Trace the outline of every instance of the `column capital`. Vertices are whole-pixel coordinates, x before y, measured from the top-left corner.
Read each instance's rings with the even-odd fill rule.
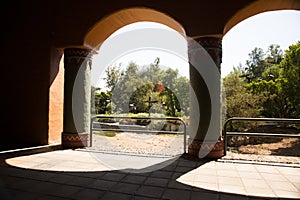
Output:
[[[67,48],[65,49],[64,50],[65,68],[71,65],[75,65],[80,67],[83,62],[91,62],[94,51],[90,49],[78,48]],[[91,64],[88,65],[91,66]]]
[[[64,51],[65,56],[70,57],[75,56],[82,57],[86,57],[91,58],[93,53],[93,50],[89,49],[79,48],[74,47],[72,48],[65,48]]]
[[[219,69],[220,69],[221,64],[222,60],[222,37],[206,36],[202,36],[204,37],[194,37],[193,40],[195,41],[203,47],[211,57],[214,61]],[[192,44],[189,48],[193,48]]]
[[[206,49],[209,48],[215,48],[222,49],[222,38],[209,36],[204,36],[206,37],[202,37],[194,38],[195,42],[196,41],[203,47]]]

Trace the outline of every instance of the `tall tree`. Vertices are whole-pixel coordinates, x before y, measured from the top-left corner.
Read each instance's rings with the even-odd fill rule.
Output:
[[[266,62],[270,64],[279,64],[283,58],[283,51],[281,50],[279,45],[275,44],[271,44],[268,48],[266,58]]]
[[[265,102],[263,103],[263,107],[262,114],[267,117],[282,117],[286,118],[293,117],[300,118],[300,99],[299,95],[300,87],[300,41],[296,45],[291,45],[284,56],[283,60],[279,63],[275,62],[269,67],[262,73],[263,80],[250,83],[249,86],[253,94],[264,94],[266,98]],[[273,58],[283,58],[280,54],[276,53],[271,60],[277,60]],[[265,59],[270,61],[270,56]]]
[[[113,91],[116,85],[121,77],[121,70],[119,65],[119,67],[115,66],[110,66],[105,70],[106,76],[104,79],[106,82],[106,87],[107,87],[109,92]]]
[[[112,91],[110,92],[112,101],[112,109],[113,113],[128,113],[130,110],[129,105],[134,105],[136,109],[135,112],[149,112],[148,101],[149,99],[159,101],[151,106],[151,112],[157,112],[172,116],[181,116],[184,112],[187,116],[189,108],[189,82],[187,78],[179,77],[178,75],[178,71],[170,68],[166,70],[162,70],[159,64],[160,62],[159,57],[155,61],[148,66],[140,67],[134,63],[130,63],[124,71],[116,70],[114,67],[107,70],[114,70],[111,72],[107,71],[106,84]],[[158,84],[161,87],[158,89]]]
[[[265,61],[265,54],[262,48],[255,48],[254,51],[253,49],[249,55],[249,60],[246,61],[246,66],[245,70],[247,73],[248,78],[250,78],[253,80],[257,80],[261,78],[263,72],[267,66],[267,64]]]
[[[299,41],[295,44],[290,46],[288,50],[286,52],[284,58],[280,64],[282,77],[286,78],[288,81],[286,84],[282,85],[282,90],[283,94],[287,97],[288,105],[288,110],[290,117],[300,118],[300,41]]]
[[[258,95],[254,95],[249,91],[248,91],[246,78],[245,79],[241,77],[242,73],[240,70],[235,68],[233,72],[232,72],[223,79],[223,84],[225,88],[226,106],[226,118],[235,117],[256,117],[260,116],[260,111],[262,108],[262,99],[263,97]]]

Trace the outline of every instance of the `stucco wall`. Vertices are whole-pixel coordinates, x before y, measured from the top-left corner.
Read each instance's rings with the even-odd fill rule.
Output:
[[[49,102],[49,144],[57,143],[61,143],[61,135],[63,128],[63,93],[64,79],[64,75],[63,58],[62,58],[60,63],[58,72],[50,87]]]

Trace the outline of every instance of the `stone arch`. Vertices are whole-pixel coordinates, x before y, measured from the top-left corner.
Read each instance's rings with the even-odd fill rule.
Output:
[[[300,10],[300,1],[294,0],[271,0],[273,1],[265,0],[259,0],[240,10],[234,15],[229,19],[224,28],[223,34],[225,34],[232,28],[240,22],[254,15],[269,11],[284,10]]]
[[[163,24],[175,30],[179,33],[185,36],[185,31],[181,24],[179,23],[171,17],[159,11],[147,8],[140,7],[131,8],[123,9],[112,14],[104,18],[94,25],[87,33],[84,38],[83,45],[88,48],[97,50],[100,46],[102,42],[103,42],[113,33],[124,26],[137,22],[147,21],[150,22],[155,22]]]

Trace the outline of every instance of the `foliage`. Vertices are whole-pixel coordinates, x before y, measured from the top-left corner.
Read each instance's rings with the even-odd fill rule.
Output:
[[[95,110],[97,114],[107,114],[111,113],[110,98],[110,94],[102,91],[102,92],[95,91],[94,94],[94,98],[95,104],[94,102],[95,108]]]
[[[105,70],[106,76],[104,79],[106,82],[106,87],[110,90],[108,91],[112,91],[116,85],[119,80],[121,76],[121,70],[119,65],[119,67],[115,66],[110,66]]]
[[[139,125],[146,126],[150,124],[151,122],[151,120],[147,119],[137,119],[136,124]],[[134,116],[139,117],[147,118],[149,117],[148,113],[139,113]]]
[[[137,113],[160,113],[169,116],[179,116],[188,115],[189,109],[189,80],[185,77],[179,76],[178,71],[170,68],[163,70],[159,64],[160,61],[158,57],[154,62],[148,66],[141,67],[132,62],[131,62],[124,71],[119,67],[109,67],[106,71],[106,77],[105,77],[107,92],[103,91],[95,97],[96,113],[130,113],[128,112]],[[105,103],[109,99],[110,103]],[[149,102],[150,99],[155,102]]]
[[[98,122],[107,123],[114,123],[117,121],[113,118],[100,118],[99,117]]]
[[[265,59],[264,60],[265,54],[262,48],[255,48],[249,55],[249,60],[246,61],[246,66],[245,70],[247,73],[247,78],[251,80],[256,80],[260,78],[263,72],[267,66]]]
[[[233,117],[259,117],[262,109],[262,104],[263,96],[259,95],[253,95],[247,88],[247,81],[240,77],[242,73],[240,69],[233,69],[235,70],[223,79],[223,84],[225,88],[226,106],[226,119]],[[236,123],[232,128],[236,130],[246,128],[243,123]]]
[[[300,41],[296,45],[291,45],[284,56],[283,60],[280,59],[281,63],[275,63],[269,66],[263,73],[260,81],[250,83],[249,87],[253,94],[265,94],[266,99],[263,105],[262,115],[269,117],[296,118],[300,118],[300,99],[299,95],[300,87]],[[273,59],[274,61],[276,57]]]
[[[94,134],[101,136],[112,137],[116,136],[116,132],[114,131],[93,131],[93,135]]]
[[[299,93],[300,89],[300,42],[297,42],[297,44],[291,45],[288,50],[284,54],[278,45],[270,45],[266,54],[259,48],[255,48],[249,55],[249,60],[246,61],[246,67],[240,66],[223,79],[225,88],[227,108],[227,113],[226,118],[233,117],[257,117],[261,116],[268,117],[293,118],[300,118],[300,97]]]
[[[279,45],[275,45],[273,44],[268,47],[267,53],[264,52],[263,49],[259,48],[255,48],[248,54],[250,59],[246,60],[246,65],[245,67],[241,67],[243,74],[242,76],[246,78],[248,82],[257,81],[258,81],[267,76],[269,78],[273,78],[274,74],[268,73],[270,74],[266,74],[266,70],[268,70],[273,66],[271,65],[276,65],[280,63],[283,57],[283,55],[282,50],[281,50]]]

